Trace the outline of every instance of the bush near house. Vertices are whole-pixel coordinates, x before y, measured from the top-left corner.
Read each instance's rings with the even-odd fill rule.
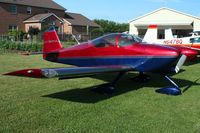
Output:
[[[19,51],[27,51],[31,52],[29,51],[35,52],[42,51],[43,46],[43,42],[42,41],[40,42],[21,42],[15,41],[17,42],[5,40],[2,40],[4,41],[0,40],[0,53],[2,53],[14,51],[14,52]],[[62,41],[63,47],[68,47],[75,44],[75,42],[63,42]]]
[[[21,30],[9,30],[8,32],[9,40],[16,41],[22,41],[24,36],[26,33]]]

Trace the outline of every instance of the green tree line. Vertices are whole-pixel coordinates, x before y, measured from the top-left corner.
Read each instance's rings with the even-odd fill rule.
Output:
[[[104,33],[111,33],[120,32],[124,32],[129,30],[129,27],[128,23],[119,23],[112,21],[101,19],[95,19],[94,22],[101,26],[102,29]]]
[[[119,23],[112,21],[101,19],[96,19],[94,20],[93,21],[102,27],[98,29],[96,29],[91,32],[92,38],[95,38],[104,34],[113,33],[121,33],[129,30],[129,24],[127,23]]]

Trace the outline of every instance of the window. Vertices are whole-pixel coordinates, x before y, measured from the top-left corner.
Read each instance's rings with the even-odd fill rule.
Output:
[[[31,7],[27,7],[27,14],[31,14],[32,12],[32,8]]]
[[[136,41],[138,42],[142,42],[142,39],[141,38],[137,36],[133,36]]]
[[[200,43],[200,38],[198,37],[194,38],[192,38],[190,39],[190,43]]]
[[[15,25],[9,25],[8,29],[11,30],[17,30],[17,26]]]
[[[118,41],[118,45],[123,47],[124,46],[128,46],[136,43],[137,42],[133,36],[127,34],[123,34],[119,37]]]
[[[110,35],[106,35],[102,37],[100,37],[96,39],[92,40],[92,44],[96,47],[106,47],[115,46],[116,42],[116,38],[117,34],[108,34]]]
[[[50,24],[53,25],[55,26],[56,24],[54,21]]]
[[[10,12],[13,14],[17,14],[17,6],[15,5],[11,5],[10,8]]]

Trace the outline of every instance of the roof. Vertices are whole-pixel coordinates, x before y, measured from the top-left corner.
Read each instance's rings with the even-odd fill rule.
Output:
[[[161,7],[163,8],[160,8],[151,12],[144,15],[136,18],[130,21],[129,22],[129,23],[133,21],[135,21],[144,17],[148,16],[161,10],[167,10],[181,14],[187,16],[197,19],[200,19],[199,17],[190,15],[190,14],[185,13],[169,8],[165,7]]]
[[[91,20],[80,14],[75,13],[71,13],[67,12],[66,14],[66,18],[63,19],[68,22],[72,25],[81,26],[88,26],[86,25],[90,26],[95,27],[100,27],[100,26]]]
[[[165,20],[161,21],[150,21],[146,22],[144,21],[136,22],[138,23],[134,25],[137,26],[149,26],[151,24],[155,24],[161,26],[178,26],[176,25],[181,26],[191,26],[193,22],[194,21],[188,20],[174,21],[173,20],[169,22],[170,21],[166,21]]]
[[[52,0],[0,0],[0,2],[12,4],[23,5],[36,7],[40,7],[53,9],[62,10],[66,10],[66,9]]]
[[[43,14],[39,14],[35,15],[28,19],[24,21],[24,23],[28,23],[41,22],[47,18],[51,16],[54,16],[55,17],[62,22],[64,21],[61,19],[53,13],[45,13]]]

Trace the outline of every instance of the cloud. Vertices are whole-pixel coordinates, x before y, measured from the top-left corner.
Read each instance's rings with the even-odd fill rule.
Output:
[[[184,1],[182,0],[150,0],[148,1],[159,3],[180,3]]]

